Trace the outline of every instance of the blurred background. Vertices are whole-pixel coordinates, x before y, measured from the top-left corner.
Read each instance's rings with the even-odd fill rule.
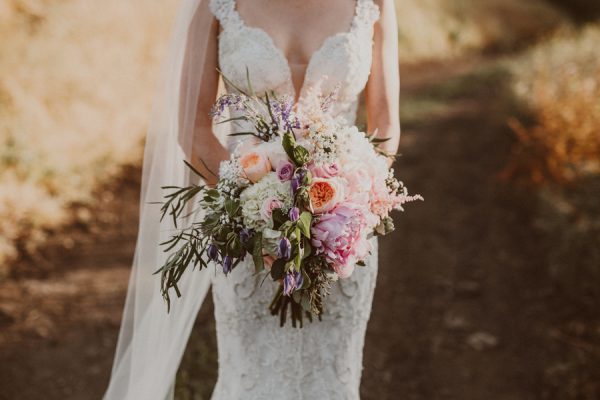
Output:
[[[402,156],[395,167],[409,188],[427,198],[399,217],[396,232],[381,241],[380,277],[368,333],[361,393],[363,399],[550,400],[600,400],[600,3],[596,0],[397,0],[402,78]],[[136,236],[141,153],[149,109],[177,4],[176,0],[0,0],[0,399],[98,400],[108,381]],[[211,302],[203,306],[178,375],[177,399],[209,399],[216,376],[216,351]]]

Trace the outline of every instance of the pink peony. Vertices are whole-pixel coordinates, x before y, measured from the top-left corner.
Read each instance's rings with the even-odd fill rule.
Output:
[[[369,245],[366,236],[366,211],[360,206],[350,203],[342,203],[329,212],[320,216],[318,220],[313,226],[311,230],[312,237],[311,242],[317,254],[323,254],[341,278],[349,277],[352,273],[355,263],[365,258],[369,250]]]
[[[265,199],[261,207],[260,213],[262,218],[266,221],[270,220],[272,216],[273,210],[283,207],[283,203],[278,199],[274,197],[270,197],[270,198]]]

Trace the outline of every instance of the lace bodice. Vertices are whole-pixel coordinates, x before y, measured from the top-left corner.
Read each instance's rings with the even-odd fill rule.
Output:
[[[343,116],[350,123],[354,122],[358,98],[367,83],[372,61],[372,39],[373,23],[379,18],[379,7],[370,0],[356,0],[355,12],[349,29],[326,38],[318,49],[312,55],[306,68],[302,87],[297,94],[292,81],[291,70],[286,56],[263,29],[246,25],[237,10],[235,0],[211,0],[211,10],[218,19],[222,27],[219,39],[219,62],[222,72],[239,87],[247,88],[247,68],[249,72],[253,87],[257,92],[274,91],[278,94],[293,96],[301,106],[309,92],[314,91],[327,95],[339,86],[338,98],[333,111],[336,115]]]
[[[213,279],[213,291],[219,355],[219,376],[212,400],[262,400],[267,399],[290,400],[310,399],[343,400],[359,400],[359,389],[362,366],[362,351],[367,322],[370,314],[377,270],[377,242],[373,240],[373,251],[365,267],[358,267],[352,276],[335,284],[327,301],[323,321],[307,322],[303,329],[293,329],[290,325],[280,329],[277,318],[269,315],[268,306],[276,288],[275,283],[255,275],[251,260],[242,263],[227,277],[218,272]],[[358,99],[368,80],[371,65],[373,24],[378,18],[379,10],[372,0],[357,0],[355,13],[350,29],[327,38],[310,59],[300,93],[296,95],[288,62],[284,54],[265,31],[245,24],[236,10],[235,0],[211,0],[211,10],[221,23],[222,30],[219,36],[219,67],[236,86],[244,88],[247,84],[246,67],[249,71],[256,92],[271,91],[296,98],[300,107],[313,87],[325,96],[338,87],[338,101],[331,111],[351,124],[355,121]]]

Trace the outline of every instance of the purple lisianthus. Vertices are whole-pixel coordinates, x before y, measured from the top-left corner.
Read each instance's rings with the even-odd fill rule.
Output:
[[[288,216],[292,222],[296,222],[299,218],[300,214],[300,211],[298,207],[293,207],[289,210],[288,215]]]
[[[252,237],[254,233],[251,229],[245,228],[239,232],[239,238],[242,243],[247,243]]]
[[[295,167],[291,163],[286,161],[282,161],[277,167],[277,175],[280,181],[284,182],[287,181],[291,180],[294,174]]]
[[[291,271],[286,274],[283,280],[283,291],[285,296],[291,296],[294,291],[302,287],[303,283],[303,277],[301,273],[296,271]]]
[[[207,252],[209,259],[213,261],[218,262],[219,254],[218,247],[212,244],[209,244],[207,248]]]
[[[233,258],[227,255],[223,258],[223,271],[226,275],[227,274],[232,271]]]
[[[284,237],[279,241],[277,252],[278,257],[287,260],[290,258],[291,254],[291,244],[288,238]]]
[[[290,184],[291,189],[291,193],[294,197],[296,193],[300,187],[301,183],[301,178],[297,177],[294,177],[291,181],[291,186]]]

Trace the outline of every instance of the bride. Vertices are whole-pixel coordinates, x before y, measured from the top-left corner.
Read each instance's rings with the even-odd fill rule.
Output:
[[[279,95],[293,97],[298,109],[316,92],[327,95],[337,91],[337,101],[329,111],[354,125],[360,94],[365,91],[368,131],[390,139],[384,145],[388,152],[395,152],[399,142],[399,77],[397,51],[397,27],[393,0],[183,0],[164,71],[165,76],[147,136],[142,183],[140,229],[119,340],[106,400],[163,400],[172,397],[175,376],[196,315],[211,284],[214,299],[219,358],[219,377],[212,398],[216,400],[261,399],[358,399],[365,332],[370,313],[377,271],[377,251],[375,246],[365,268],[360,268],[349,278],[337,282],[328,298],[322,320],[307,324],[302,329],[282,328],[267,310],[275,287],[254,274],[251,260],[241,264],[228,276],[212,271],[190,272],[179,282],[183,297],[173,300],[169,314],[160,295],[160,279],[153,274],[168,256],[158,246],[174,228],[169,221],[159,222],[159,206],[152,204],[162,198],[161,185],[187,185],[193,178],[181,160],[186,159],[215,181],[219,162],[228,158],[234,136],[225,139],[209,118],[209,111],[220,90],[233,91],[233,87],[223,84],[219,70],[238,87],[247,87],[247,75],[256,92],[272,91]]]

